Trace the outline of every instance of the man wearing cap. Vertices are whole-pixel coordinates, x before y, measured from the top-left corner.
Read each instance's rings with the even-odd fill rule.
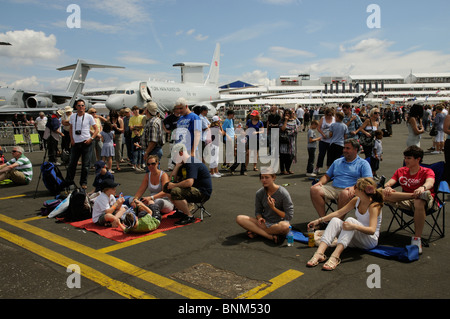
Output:
[[[176,103],[175,108],[180,111],[181,116],[177,123],[176,138],[177,136],[176,142],[184,144],[191,157],[195,157],[195,152],[196,152],[201,139],[202,129],[202,122],[198,115],[194,113],[190,110],[186,100],[183,98],[179,98]]]
[[[57,110],[51,117],[46,124],[46,127],[44,133],[43,138],[46,142],[48,151],[48,160],[56,165],[61,165],[57,161],[58,145],[60,141],[63,134],[60,129],[61,124],[60,119],[61,115],[65,112],[62,110]]]
[[[189,203],[203,203],[210,199],[212,192],[212,183],[210,173],[206,165],[192,158],[187,150],[185,144],[179,143],[173,146],[172,151],[176,160],[176,165],[170,177],[176,178],[176,182],[170,182],[163,186],[163,192],[170,194],[173,203],[178,210],[185,214],[183,218],[175,223],[177,225],[183,225],[191,223],[195,221],[195,217],[191,213],[189,207]]]
[[[70,125],[69,120],[71,116],[73,111],[72,107],[68,106],[67,105],[64,109],[64,114],[61,115],[61,130],[64,136],[62,138],[61,143],[62,155],[64,152],[69,155],[71,145],[70,140],[70,135],[69,131],[70,129]]]
[[[157,104],[154,102],[148,102],[144,107],[144,114],[147,119],[141,139],[141,144],[143,148],[144,152],[144,161],[146,161],[149,155],[157,155],[160,161],[163,154],[162,147],[164,144],[164,137],[162,125],[162,122],[159,116]]]
[[[20,146],[14,146],[12,150],[12,154],[13,158],[6,163],[0,166],[0,181],[8,179],[12,180],[14,184],[19,185],[27,185],[31,182],[33,175],[33,169],[32,164],[28,158],[23,155],[24,149]]]
[[[99,134],[99,130],[92,115],[86,113],[86,108],[84,100],[77,100],[75,104],[78,111],[70,117],[70,128],[69,132],[72,146],[70,160],[67,170],[66,181],[68,185],[73,185],[78,161],[81,156],[82,160],[82,166],[80,180],[80,184],[83,189],[87,189],[87,179],[89,172],[90,156],[91,152],[92,142],[97,136]],[[91,125],[94,129],[94,133],[91,137],[90,131]]]

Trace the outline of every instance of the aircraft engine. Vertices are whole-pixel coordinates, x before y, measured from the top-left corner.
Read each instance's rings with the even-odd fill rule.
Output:
[[[26,106],[29,108],[33,108],[40,107],[38,108],[52,107],[53,105],[53,103],[51,99],[46,97],[38,96],[33,96],[26,99]]]

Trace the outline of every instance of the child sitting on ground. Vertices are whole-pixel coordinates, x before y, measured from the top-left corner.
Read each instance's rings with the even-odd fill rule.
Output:
[[[120,221],[119,227],[126,233],[141,233],[150,232],[156,229],[160,226],[161,221],[161,217],[158,206],[154,205],[147,206],[140,201],[135,199],[131,204],[131,208],[125,213],[123,220]]]
[[[101,192],[101,185],[103,181],[107,179],[112,179],[114,182],[114,175],[108,171],[107,167],[106,166],[106,162],[102,161],[98,161],[94,164],[95,170],[95,172],[96,176],[92,186],[96,187],[90,192],[87,194],[92,195],[93,193],[97,193]]]
[[[112,179],[107,179],[102,182],[101,187],[101,193],[96,199],[93,206],[92,215],[93,222],[100,226],[113,227],[118,227],[120,223],[120,217],[124,214],[126,210],[126,206],[122,204],[126,201],[121,197],[116,200],[115,193],[116,195],[116,188],[119,184],[114,182]]]

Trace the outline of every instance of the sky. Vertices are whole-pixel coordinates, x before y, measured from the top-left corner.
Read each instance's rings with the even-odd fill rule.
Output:
[[[0,86],[43,91],[66,90],[72,71],[56,71],[57,68],[76,63],[79,58],[91,63],[122,66],[126,69],[92,69],[89,74],[84,89],[117,87],[124,83],[154,79],[180,82],[180,70],[172,65],[179,62],[202,62],[210,64],[216,43],[221,44],[220,85],[240,80],[257,85],[273,85],[279,76],[309,73],[312,79],[322,76],[369,75],[398,75],[406,77],[409,73],[438,72],[450,72],[450,20],[448,16],[450,5],[449,0],[338,0],[230,0],[226,1],[200,0],[0,0],[0,42],[10,42],[12,46],[0,46]]]

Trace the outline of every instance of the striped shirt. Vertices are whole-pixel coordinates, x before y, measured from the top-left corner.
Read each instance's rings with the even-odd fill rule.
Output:
[[[16,170],[23,173],[25,177],[28,182],[31,182],[33,175],[33,169],[31,161],[26,157],[22,155],[18,158],[20,159],[13,158],[5,164],[9,166],[15,163],[19,164],[18,165],[15,169]]]

